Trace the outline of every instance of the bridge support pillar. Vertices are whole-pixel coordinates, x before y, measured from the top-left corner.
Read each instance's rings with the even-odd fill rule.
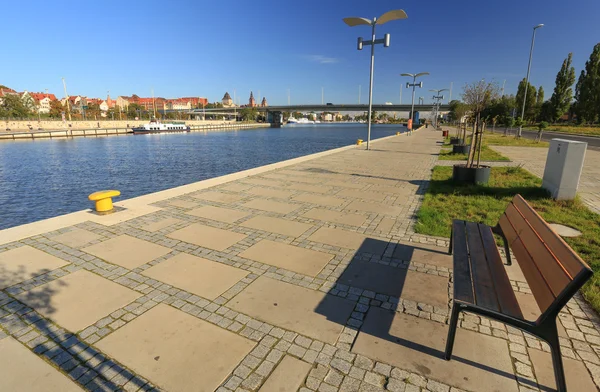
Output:
[[[283,113],[280,111],[267,111],[266,114],[266,121],[270,123],[272,128],[278,128],[282,126],[283,122]]]

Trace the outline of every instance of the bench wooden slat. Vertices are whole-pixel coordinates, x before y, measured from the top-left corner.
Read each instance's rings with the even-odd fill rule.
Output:
[[[497,299],[502,313],[518,318],[523,319],[523,315],[511,285],[506,271],[504,267],[492,232],[490,227],[485,225],[479,225],[483,245],[491,274],[496,290]]]
[[[473,284],[475,295],[475,303],[478,305],[494,311],[500,311],[499,305],[496,297],[494,284],[489,269],[482,242],[478,224],[473,222],[466,222],[467,239],[469,250],[469,254],[471,265]]]
[[[548,249],[539,237],[537,233],[532,229],[517,209],[515,205],[511,204],[507,207],[506,214],[517,233],[523,244],[525,244],[528,252],[536,267],[540,271],[543,278],[552,291],[555,297],[559,295],[570,282],[571,278],[566,273],[562,266],[552,253]]]
[[[552,304],[555,298],[552,292],[543,279],[539,270],[535,266],[529,255],[524,245],[519,238],[513,244],[513,252],[519,261],[519,265],[535,298],[542,313]]]
[[[454,286],[454,298],[467,303],[474,303],[474,298],[470,264],[468,255],[466,235],[465,232],[465,221],[455,220],[453,223],[452,235],[454,260],[453,264]]]
[[[516,195],[513,200],[513,203],[520,211],[537,232],[573,279],[583,269],[588,269],[587,265],[570,247],[566,242],[549,227],[545,221],[520,195]]]

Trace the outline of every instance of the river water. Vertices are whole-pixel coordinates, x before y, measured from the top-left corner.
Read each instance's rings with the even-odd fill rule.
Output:
[[[366,124],[319,124],[289,126],[277,129],[263,128],[248,130],[219,132],[89,137],[0,142],[0,229],[11,227],[92,207],[93,203],[86,198],[89,194],[102,189],[116,189],[122,192],[117,201],[281,161],[352,144],[359,138],[366,139]],[[406,128],[398,125],[373,125],[371,139],[393,135],[397,131],[405,132]]]

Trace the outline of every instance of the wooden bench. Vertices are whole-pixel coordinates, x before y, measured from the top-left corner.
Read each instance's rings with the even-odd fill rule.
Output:
[[[450,253],[454,253],[453,259],[454,295],[445,355],[446,360],[451,359],[459,312],[466,311],[494,319],[527,332],[547,342],[550,346],[558,391],[566,391],[566,387],[556,323],[558,313],[592,275],[592,270],[548,225],[544,219],[518,194],[508,206],[495,227],[459,220],[453,222],[450,246]],[[510,283],[494,238],[494,232],[504,239],[508,265],[512,264],[509,248],[518,262],[541,312],[539,318],[534,321],[525,320]]]

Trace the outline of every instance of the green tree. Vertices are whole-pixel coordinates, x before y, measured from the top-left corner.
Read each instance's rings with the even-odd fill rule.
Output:
[[[523,105],[523,100],[525,96],[525,90],[527,85],[527,96],[525,102],[525,120],[532,119],[535,117],[536,94],[537,90],[534,86],[527,82],[524,78],[519,84],[516,97],[516,102],[519,113],[522,109]]]
[[[59,100],[55,100],[50,102],[50,104],[49,117],[59,119],[63,118],[62,117],[62,113],[63,113],[65,109],[64,108]]]
[[[543,86],[540,86],[538,90],[537,89],[536,105],[540,107],[544,101],[544,91]]]
[[[577,114],[581,121],[586,122],[593,122],[597,120],[600,113],[600,43],[595,45],[589,59],[585,64],[585,68],[581,73],[576,88]]]
[[[98,103],[89,103],[87,105],[88,107],[85,111],[87,120],[93,119],[97,119],[99,116],[100,118],[101,111]]]
[[[569,53],[567,58],[564,61],[556,77],[554,91],[550,99],[550,103],[552,111],[552,115],[550,119],[546,118],[547,113],[542,113],[543,120],[548,121],[557,122],[569,108],[573,95],[572,87],[575,82],[575,70],[572,65],[572,53]]]
[[[248,121],[255,121],[258,115],[258,111],[257,108],[252,107],[246,107],[241,110],[240,114],[243,120]]]
[[[549,99],[549,101],[544,101],[540,108],[540,112],[539,117],[541,121],[552,122],[554,122],[554,108],[552,103]]]
[[[512,117],[511,116],[504,118],[503,122],[505,126],[505,129],[504,136],[507,136],[510,128],[513,128],[515,125],[515,119]]]
[[[498,99],[499,93],[499,88],[496,82],[486,82],[484,79],[479,81],[464,85],[462,97],[464,101],[472,112],[475,118],[476,126],[471,141],[471,147],[467,163],[467,167],[474,167],[475,155],[477,156],[477,162],[476,167],[479,167],[482,144],[483,132],[483,124],[481,115],[494,100]]]
[[[27,117],[31,115],[31,111],[24,103],[20,96],[13,94],[6,94],[0,101],[0,117],[13,118],[22,118]]]

